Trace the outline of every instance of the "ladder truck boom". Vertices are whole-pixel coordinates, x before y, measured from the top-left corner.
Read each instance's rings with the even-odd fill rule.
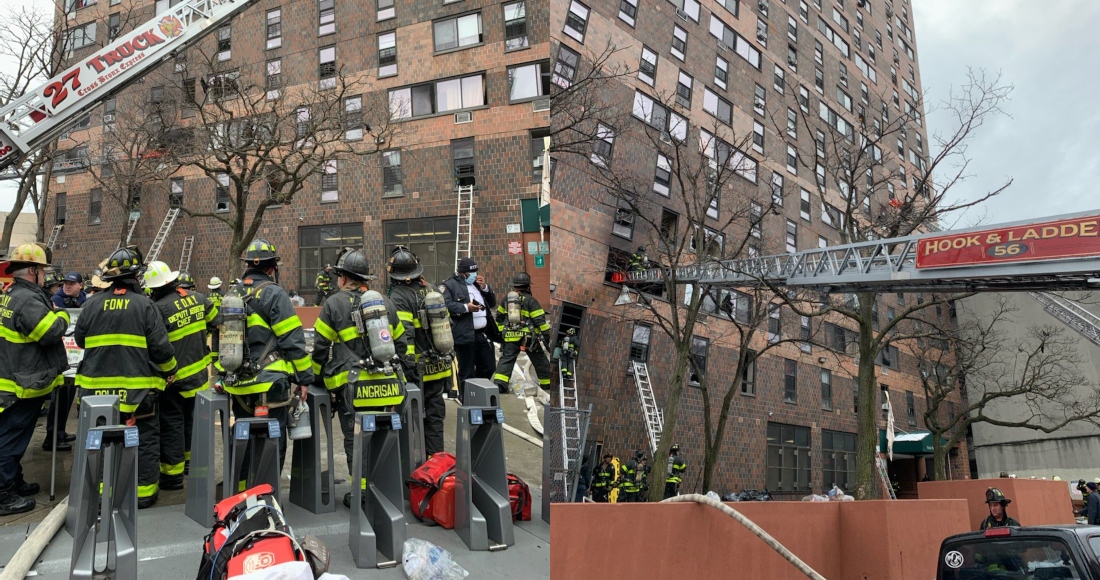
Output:
[[[142,77],[168,59],[192,46],[216,28],[247,8],[258,0],[186,0],[119,37],[116,41],[69,65],[59,74],[0,109],[0,170],[18,162],[29,154],[43,147],[70,126],[76,123],[81,116]]]

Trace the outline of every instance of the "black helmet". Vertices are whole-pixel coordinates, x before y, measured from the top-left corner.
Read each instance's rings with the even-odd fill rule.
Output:
[[[640,460],[644,458],[644,452],[641,450],[636,450],[634,456],[635,460]]]
[[[512,280],[512,286],[517,288],[524,287],[529,287],[531,284],[531,278],[529,274],[525,272],[522,272],[515,275]]]
[[[195,282],[194,277],[187,272],[184,271],[179,273],[177,280],[178,286],[187,289],[192,289],[196,286]]]
[[[392,280],[403,281],[409,281],[421,277],[423,273],[423,267],[414,253],[406,247],[402,246],[398,246],[392,252],[387,268],[388,275]]]
[[[679,451],[679,445],[677,444],[673,444],[670,449],[670,452],[674,452],[678,453]]]
[[[119,279],[132,278],[138,277],[144,269],[142,256],[139,250],[133,246],[118,249],[108,257],[104,267],[105,268],[100,278],[105,281],[111,281]]]
[[[62,285],[63,280],[53,268],[48,268],[46,272],[45,277],[44,287],[47,288],[58,285]]]
[[[348,248],[339,256],[335,269],[338,274],[346,276],[363,281],[376,279],[370,273],[369,265],[364,255],[361,251],[355,250]]]
[[[254,266],[271,266],[277,264],[280,260],[275,246],[263,238],[257,238],[252,241],[246,250],[242,261],[250,264]]]
[[[997,488],[993,487],[987,489],[986,494],[986,503],[1000,503],[1003,507],[1012,502],[1004,496],[1003,492]]]

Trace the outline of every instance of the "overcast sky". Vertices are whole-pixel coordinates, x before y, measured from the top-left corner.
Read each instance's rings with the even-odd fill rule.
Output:
[[[1100,17],[1100,3],[1095,0],[912,0],[921,77],[929,106],[944,100],[951,88],[965,82],[967,67],[1002,73],[1004,83],[1015,86],[1003,116],[993,120],[977,132],[968,149],[972,178],[952,190],[952,194],[964,198],[976,197],[1011,178],[1015,183],[1001,196],[959,219],[967,225],[976,221],[994,223],[1082,211],[1100,209],[1100,108],[1097,104],[1100,87]],[[951,129],[950,119],[932,112],[926,121],[930,134]],[[0,182],[0,209],[6,210],[12,202],[11,188]],[[50,0],[14,0],[19,3],[50,7]]]

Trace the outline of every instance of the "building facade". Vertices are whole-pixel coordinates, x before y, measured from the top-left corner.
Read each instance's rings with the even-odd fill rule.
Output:
[[[742,163],[720,205],[716,200],[693,227],[708,243],[749,239],[749,255],[801,250],[839,243],[835,217],[806,196],[818,187],[813,168],[800,167],[799,156],[812,157],[825,132],[864,121],[864,106],[883,102],[882,119],[906,115],[912,120],[895,150],[885,152],[895,167],[914,169],[924,161],[926,132],[920,121],[920,85],[909,0],[553,0],[551,16],[556,85],[565,90],[590,81],[584,70],[597,60],[615,72],[601,95],[622,108],[615,121],[593,118],[591,153],[556,151],[552,191],[555,263],[575,266],[555,269],[552,309],[560,331],[576,326],[582,346],[578,373],[580,406],[593,405],[587,451],[601,450],[625,458],[650,446],[630,362],[647,363],[658,406],[665,406],[675,358],[674,343],[635,305],[615,305],[621,290],[610,274],[625,269],[637,247],[656,238],[643,232],[643,220],[665,233],[683,225],[685,210],[668,190],[678,182],[661,150],[718,133],[729,156]],[[852,332],[839,319],[807,320],[779,310],[772,329],[778,337],[820,332],[826,347],[785,343],[760,356],[734,397],[713,487],[718,493],[765,488],[785,498],[828,491],[834,483],[846,488],[854,482],[856,417],[855,364],[850,347]],[[721,399],[733,382],[737,357],[733,314],[723,315],[719,300],[704,309],[690,350],[711,386],[710,400]],[[890,394],[897,430],[920,433],[926,404],[913,351],[904,346],[889,349],[877,366],[879,384]],[[700,492],[704,442],[703,392],[691,384],[685,388],[674,436],[689,466],[681,491]],[[654,183],[632,207],[633,217],[592,179],[592,164],[631,164],[639,181]],[[771,199],[776,182],[785,193],[751,233],[718,230],[731,208],[750,200]],[[896,455],[887,468],[902,497],[915,496],[916,482],[933,472],[927,455]],[[878,298],[879,315],[884,322],[922,296],[888,294]],[[950,452],[951,477],[968,476],[967,448],[962,445]],[[894,188],[869,195],[867,208],[891,205]],[[653,129],[661,133],[660,141],[625,137]],[[946,305],[931,314],[947,323],[951,315]],[[646,221],[636,215],[639,206],[652,213]],[[657,299],[685,301],[683,288],[677,296]]]
[[[162,84],[183,87],[197,102],[210,96],[217,78],[195,78],[194,65],[202,55],[216,55],[219,68],[235,74],[250,72],[270,89],[292,90],[313,83],[321,89],[335,73],[360,78],[361,95],[343,100],[347,111],[377,97],[409,103],[409,110],[394,110],[404,129],[378,153],[362,158],[335,160],[288,203],[268,209],[257,234],[275,243],[282,258],[281,283],[307,296],[312,294],[317,273],[346,246],[365,248],[372,269],[382,274],[391,249],[399,244],[411,247],[425,265],[425,277],[436,284],[453,274],[459,236],[459,186],[473,186],[473,215],[468,234],[471,250],[491,283],[501,288],[516,271],[529,270],[537,293],[548,297],[549,260],[538,254],[538,241],[546,241],[546,199],[542,167],[549,108],[544,71],[549,63],[548,10],[546,0],[488,1],[309,0],[302,2],[262,0],[204,39],[202,43],[99,108],[60,141],[63,158],[55,164],[45,230],[64,223],[55,248],[56,260],[66,268],[90,272],[132,228],[131,242],[147,251],[173,204],[198,213],[217,214],[233,210],[219,180],[187,167],[155,183],[139,183],[138,199],[107,190],[95,172],[103,154],[96,149],[124,104],[155,99]],[[68,1],[59,19],[67,22],[72,62],[177,2],[134,2],[128,0]],[[169,233],[159,257],[175,268],[182,259],[184,239],[195,236],[190,271],[198,280],[238,275],[227,267],[228,226],[213,217],[191,217],[181,212]],[[508,255],[509,242],[536,241],[532,254],[524,242],[519,255]],[[363,131],[349,131],[347,139],[362,139]],[[194,119],[179,118],[183,127]]]

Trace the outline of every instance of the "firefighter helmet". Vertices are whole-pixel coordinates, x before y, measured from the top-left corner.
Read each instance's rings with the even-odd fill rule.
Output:
[[[391,280],[404,281],[409,281],[421,277],[423,273],[423,267],[414,253],[408,248],[404,246],[398,246],[392,251],[390,260],[387,266],[387,271]]]
[[[49,267],[52,253],[45,245],[38,243],[26,243],[18,246],[15,249],[10,255],[5,263],[0,264],[0,274],[9,275],[13,270],[17,270],[37,265]]]
[[[118,249],[110,255],[105,264],[105,268],[100,277],[103,281],[112,281],[118,279],[131,278],[135,278],[140,275],[143,269],[141,253],[133,246]]]
[[[49,288],[53,286],[58,286],[63,284],[63,280],[53,268],[47,268],[44,285],[45,288]]]
[[[529,274],[525,272],[522,272],[515,275],[512,280],[512,286],[516,288],[525,287],[529,287],[531,284],[531,278]]]
[[[196,286],[195,282],[194,277],[185,271],[181,271],[178,278],[179,282],[179,286],[186,289],[192,289]]]
[[[1005,497],[1002,491],[995,487],[989,487],[986,492],[986,503],[1000,503],[1003,507],[1012,502]]]
[[[218,277],[215,276],[210,279],[208,285],[208,289],[214,290],[215,289],[220,289],[222,285],[222,280]]]
[[[276,247],[265,239],[258,238],[253,240],[247,248],[242,260],[250,265],[267,267],[273,266],[279,262],[281,258],[277,254]]]
[[[339,256],[335,269],[338,274],[362,281],[373,280],[375,276],[370,275],[369,265],[363,253],[359,250],[347,249]]]
[[[172,271],[169,265],[161,261],[153,261],[148,266],[143,275],[145,288],[153,289],[160,288],[170,284],[180,278],[180,272]]]
[[[642,460],[644,457],[644,452],[641,450],[636,450],[634,455],[634,459],[637,460]]]
[[[670,449],[670,452],[674,453],[678,453],[679,451],[679,445],[677,444],[673,444]]]

